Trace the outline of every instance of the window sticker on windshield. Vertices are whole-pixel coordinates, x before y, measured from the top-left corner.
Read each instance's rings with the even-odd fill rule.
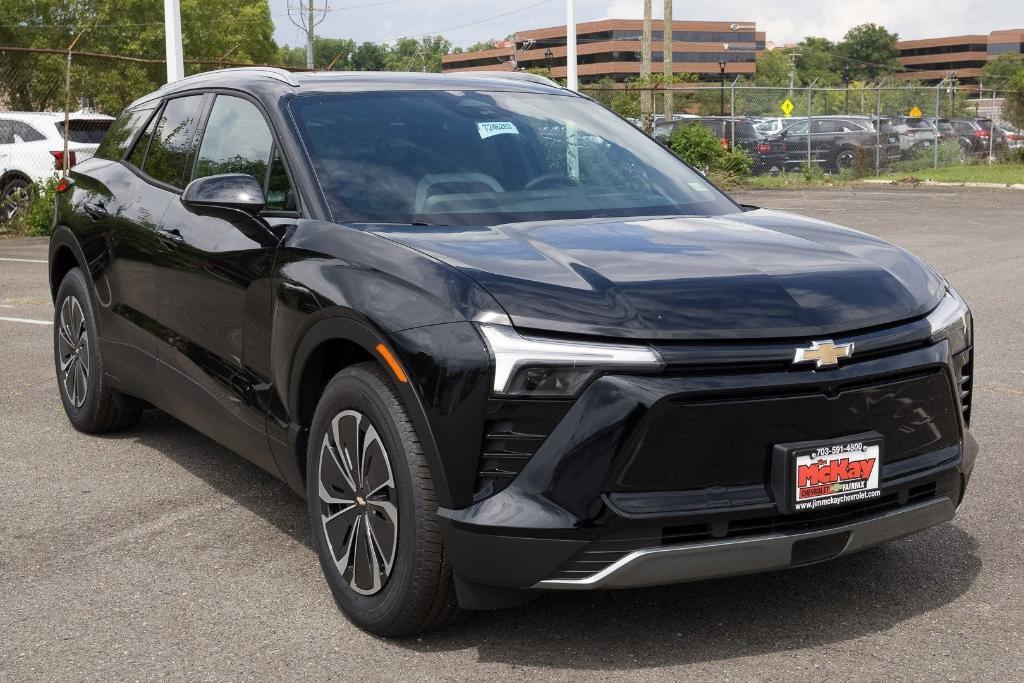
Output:
[[[688,185],[693,189],[700,192],[706,192],[710,191],[701,183],[695,182],[689,182]]]
[[[478,131],[481,139],[485,139],[494,135],[507,134],[519,135],[519,131],[513,123],[509,122],[477,122]]]

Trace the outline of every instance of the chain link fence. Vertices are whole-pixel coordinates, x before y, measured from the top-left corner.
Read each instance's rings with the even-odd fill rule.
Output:
[[[103,54],[75,49],[73,43],[66,48],[32,48],[0,46],[0,232],[8,231],[16,218],[33,209],[32,197],[43,195],[39,210],[44,211],[57,178],[69,168],[92,157],[115,117],[132,101],[158,88],[165,82],[166,66],[162,58]],[[191,74],[212,69],[250,65],[222,60],[186,60],[186,73]]]
[[[724,148],[743,151],[753,158],[753,173],[777,173],[810,169],[826,173],[846,173],[856,176],[876,175],[889,170],[910,171],[955,164],[997,160],[1024,144],[1022,132],[1001,120],[1003,103],[1021,93],[992,93],[982,99],[950,82],[924,87],[885,85],[862,87],[768,87],[744,85],[737,81],[718,85],[690,84],[644,88],[625,86],[616,88],[582,87],[581,91],[624,116],[665,143],[676,128],[697,122],[720,136]],[[671,121],[665,119],[666,108],[674,113]],[[645,100],[652,104],[645,113]]]

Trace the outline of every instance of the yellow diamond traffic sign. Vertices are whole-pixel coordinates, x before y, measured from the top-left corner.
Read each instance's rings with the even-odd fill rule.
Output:
[[[914,117],[922,117],[922,112],[919,107],[915,106],[909,111],[909,116]]]
[[[787,98],[780,106],[780,108],[783,113],[785,117],[790,117],[794,109],[794,106],[790,99]]]

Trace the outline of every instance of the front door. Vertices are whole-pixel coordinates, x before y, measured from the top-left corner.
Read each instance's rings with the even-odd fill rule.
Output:
[[[167,337],[161,346],[159,382],[171,412],[267,470],[276,471],[266,441],[265,422],[271,386],[269,335],[271,298],[270,278],[278,240],[264,219],[240,219],[236,221],[191,213],[177,197],[172,200],[160,227],[162,249],[153,269],[161,323]],[[275,183],[287,182],[285,174],[272,171],[273,140],[270,129],[257,105],[241,97],[217,94],[212,103],[198,147],[191,179],[227,173],[247,173],[262,181],[271,199],[288,194],[275,187],[266,188],[272,176]]]

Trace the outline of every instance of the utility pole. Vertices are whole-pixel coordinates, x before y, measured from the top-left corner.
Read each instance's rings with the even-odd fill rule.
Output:
[[[298,28],[306,34],[306,69],[314,70],[314,59],[315,27],[324,21],[329,10],[326,0],[323,7],[316,7],[313,0],[305,0],[306,5],[300,0],[297,6],[289,4],[287,9],[289,20]]]
[[[315,17],[313,0],[308,0],[307,21],[307,38],[306,55],[307,59],[306,68],[312,70],[314,67],[314,37]]]
[[[650,80],[651,72],[652,24],[652,0],[644,0],[644,10],[643,29],[641,43],[641,62],[640,75],[643,82],[640,99],[641,103],[641,122],[645,131],[650,132],[653,119],[653,99]]]
[[[574,5],[574,0],[566,0],[567,34],[567,51],[566,55],[567,59],[567,86],[570,90],[577,91],[578,87],[577,64],[577,38]]]
[[[164,0],[165,45],[166,53],[166,60],[167,82],[171,83],[184,78],[184,73],[180,9],[180,0]]]
[[[794,94],[795,78],[796,58],[802,55],[800,53],[792,52],[789,54],[790,62],[790,68],[789,91],[789,97],[792,98]]]
[[[673,15],[672,0],[664,0],[663,36],[663,72],[665,76],[666,86],[664,105],[664,114],[666,122],[673,120],[673,93],[671,87],[673,80],[673,48],[672,44],[673,34]]]

